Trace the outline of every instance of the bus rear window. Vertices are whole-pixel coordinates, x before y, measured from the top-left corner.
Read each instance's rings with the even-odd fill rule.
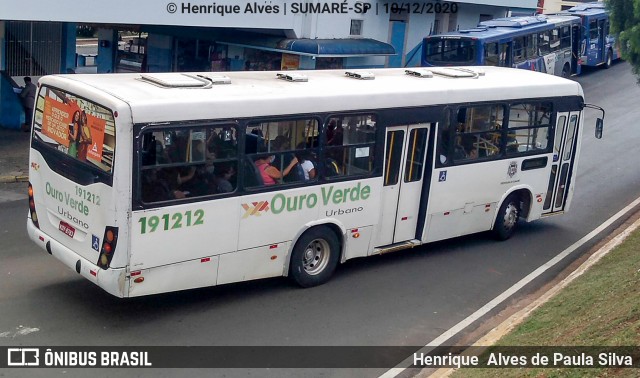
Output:
[[[112,173],[115,148],[115,123],[112,111],[92,102],[69,93],[43,86],[40,90],[37,100],[34,124],[34,138],[52,148],[77,160],[96,167],[107,173]]]
[[[427,63],[438,66],[445,65],[472,65],[476,64],[476,59],[477,51],[474,41],[467,39],[453,39],[431,38],[426,40],[425,51],[425,59]]]

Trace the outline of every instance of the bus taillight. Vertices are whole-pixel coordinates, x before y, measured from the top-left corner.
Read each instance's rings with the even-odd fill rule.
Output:
[[[38,218],[35,207],[35,202],[33,194],[33,188],[30,182],[28,185],[28,191],[29,207],[31,219],[35,227],[39,229],[39,225]]]
[[[107,226],[105,230],[102,247],[98,261],[98,266],[105,270],[109,268],[109,266],[114,254],[117,242],[118,234],[118,228]]]

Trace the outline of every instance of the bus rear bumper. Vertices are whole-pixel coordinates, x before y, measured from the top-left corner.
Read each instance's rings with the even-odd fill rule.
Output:
[[[121,298],[126,296],[126,268],[110,268],[105,271],[93,263],[74,252],[35,227],[31,219],[27,219],[27,230],[30,238],[43,249],[59,260],[65,265],[79,273],[83,277],[94,283],[109,293],[113,295]]]

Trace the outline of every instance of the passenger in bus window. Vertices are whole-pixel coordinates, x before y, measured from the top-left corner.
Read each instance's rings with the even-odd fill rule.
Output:
[[[291,148],[291,143],[290,139],[282,135],[278,135],[272,143],[272,147],[271,151],[284,151],[276,156],[271,164],[279,170],[284,170],[284,168],[290,165],[292,161],[296,156],[293,152],[288,152]],[[305,177],[302,167],[299,165],[294,165],[291,172],[284,177],[284,181],[289,182],[297,182],[304,181]],[[305,149],[305,143],[302,142],[295,148],[300,149]]]
[[[171,174],[170,176],[166,169],[154,168],[150,169],[144,170],[142,176],[142,198],[143,202],[155,202],[168,200],[185,198],[188,193],[176,189],[172,189],[169,183]]]
[[[478,158],[479,155],[478,150],[476,147],[469,147],[469,148],[465,150],[466,154],[466,158],[470,160],[474,160]]]
[[[305,181],[313,180],[316,176],[316,171],[315,166],[312,160],[314,156],[312,152],[307,150],[301,150],[295,155],[303,172]]]
[[[331,140],[332,139],[335,132],[336,125],[336,121],[335,119],[331,119],[328,124],[327,126],[326,135],[327,140]]]
[[[469,160],[473,160],[478,158],[478,150],[477,146],[478,140],[476,136],[472,135],[463,135],[458,139],[458,147],[457,151],[464,151],[464,157],[460,156],[457,158],[463,158]]]
[[[271,164],[274,161],[275,157],[274,155],[270,155],[265,157],[256,159],[255,164],[262,178],[264,185],[267,186],[274,185],[285,176],[287,176],[291,171],[298,163],[298,160],[294,157],[286,168],[282,172]]]
[[[213,184],[215,188],[216,193],[225,193],[234,191],[235,186],[232,182],[232,177],[236,174],[235,169],[233,166],[226,164],[221,164],[215,167],[214,172]]]
[[[190,181],[195,177],[196,173],[196,168],[195,166],[194,166],[187,167],[183,167],[178,170],[178,173],[176,177],[177,185],[180,186]]]
[[[206,164],[197,166],[198,167],[192,166],[187,169],[183,170],[185,174],[184,177],[182,174],[178,176],[178,181],[180,185],[180,189],[192,197],[197,196],[202,196],[215,193],[215,189],[213,186],[213,173],[208,170],[213,170],[213,166],[209,161]]]
[[[335,120],[331,120],[328,126],[327,133],[327,144],[334,146],[343,146],[344,132],[342,125],[337,125]]]

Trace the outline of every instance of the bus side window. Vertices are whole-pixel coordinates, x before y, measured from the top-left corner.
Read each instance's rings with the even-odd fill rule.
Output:
[[[498,49],[498,43],[489,43],[485,44],[484,49],[485,61],[485,65],[492,66],[499,66],[500,60],[500,55]]]
[[[526,55],[527,59],[535,59],[537,56],[537,38],[536,34],[532,34],[525,37],[526,45]]]
[[[597,41],[599,37],[599,31],[598,27],[597,20],[591,20],[589,24],[589,38],[591,43],[597,43]]]
[[[506,152],[509,156],[520,154],[524,154],[534,150],[540,152],[551,148],[549,141],[551,130],[552,107],[551,103],[521,103],[511,105],[509,111],[509,120],[506,145]]]
[[[232,126],[187,128],[182,126],[170,130],[145,132],[142,137],[143,145],[140,152],[141,168],[140,172],[141,198],[143,203],[150,203],[198,197],[232,192],[236,189],[237,155],[237,144],[233,136],[236,128]]]
[[[506,43],[501,43],[503,44],[499,44],[499,55],[500,57],[499,66],[504,67],[510,67],[512,59],[511,58],[511,50],[510,45]]]
[[[517,37],[519,38],[514,38],[513,43],[513,50],[514,48],[513,57],[514,63],[519,63],[525,60],[525,37]]]
[[[546,55],[550,53],[550,32],[548,31],[543,31],[545,32],[540,32],[538,35],[538,45],[539,55],[542,56]]]
[[[330,118],[326,126],[325,139],[326,137],[324,158],[325,177],[367,175],[373,173],[377,120],[375,115],[347,115],[349,116],[334,117]]]
[[[551,51],[554,52],[560,49],[560,32],[559,28],[556,28],[550,31],[550,42],[549,46]]]
[[[454,162],[467,162],[472,160],[481,159],[486,160],[498,158],[501,154],[502,148],[502,125],[504,120],[505,108],[501,105],[498,104],[494,105],[487,105],[467,107],[462,107],[458,109],[456,119],[455,141],[452,152]]]
[[[245,153],[247,157],[243,171],[245,178],[245,186],[249,188],[288,183],[299,183],[316,179],[315,174],[315,164],[317,164],[318,148],[319,123],[316,118],[293,119],[269,120],[254,122],[248,125],[245,137]],[[260,177],[255,177],[257,172]]]

